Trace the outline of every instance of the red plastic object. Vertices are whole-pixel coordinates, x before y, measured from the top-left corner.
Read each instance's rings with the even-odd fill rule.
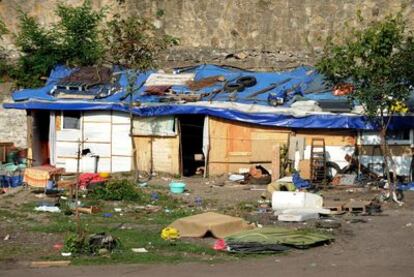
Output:
[[[53,248],[58,251],[59,251],[65,246],[61,243],[57,243],[53,245]]]
[[[214,244],[213,249],[219,251],[227,251],[227,245],[225,241],[226,240],[221,239],[217,239],[219,240],[216,240]]]

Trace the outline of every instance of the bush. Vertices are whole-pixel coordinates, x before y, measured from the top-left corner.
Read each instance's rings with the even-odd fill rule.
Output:
[[[103,56],[103,44],[99,38],[100,34],[99,25],[104,15],[104,10],[94,11],[93,12],[90,1],[86,0],[80,7],[72,7],[61,4],[58,5],[55,11],[59,18],[58,22],[49,29],[40,25],[36,18],[32,17],[21,11],[19,19],[20,21],[19,31],[16,36],[16,44],[21,54],[18,60],[16,68],[12,76],[17,79],[17,85],[25,87],[37,87],[42,85],[41,77],[47,76],[56,64],[65,64],[73,66],[95,65]]]
[[[127,201],[139,201],[143,199],[143,194],[139,192],[138,188],[131,182],[125,179],[121,180],[114,180],[107,183],[99,186],[95,188],[91,194],[93,198],[105,200],[116,201],[126,200]]]

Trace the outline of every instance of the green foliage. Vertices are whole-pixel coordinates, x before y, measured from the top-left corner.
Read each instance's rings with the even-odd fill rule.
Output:
[[[20,49],[21,54],[18,60],[17,67],[14,73],[14,76],[17,80],[17,84],[21,86],[38,86],[42,85],[41,76],[46,76],[56,63],[60,62],[60,58],[59,47],[56,40],[56,34],[52,31],[46,29],[41,26],[34,17],[32,17],[25,13],[21,12],[19,19],[20,22],[19,31],[16,38],[16,46]]]
[[[65,238],[64,242],[64,246],[62,252],[71,253],[74,255],[85,254],[89,253],[89,246],[87,241],[84,235],[80,236],[74,233],[69,233]]]
[[[6,50],[3,46],[0,46],[0,77],[1,77],[7,74],[11,67],[10,66],[8,54]],[[4,35],[8,34],[9,32],[7,27],[2,19],[0,17],[0,40],[2,40]]]
[[[86,0],[80,7],[73,7],[67,6],[61,3],[57,7],[55,12],[59,18],[58,22],[49,29],[42,26],[38,23],[37,19],[21,11],[19,31],[16,36],[16,44],[21,53],[13,76],[17,79],[17,85],[26,87],[41,86],[43,83],[40,78],[48,75],[51,69],[57,64],[67,64],[73,66],[92,65],[98,62],[103,56],[103,48],[101,40],[99,38],[100,34],[99,25],[104,16],[104,10],[93,11],[89,0]]]
[[[125,179],[121,180],[114,180],[109,182],[94,189],[91,195],[94,199],[108,200],[119,201],[123,200],[130,201],[138,201],[142,200],[142,194],[135,185],[131,182]]]
[[[0,41],[3,37],[3,36],[9,33],[9,31],[3,20],[0,17]]]
[[[413,70],[414,47],[412,34],[407,32],[406,23],[400,15],[387,17],[382,21],[372,23],[366,29],[352,29],[348,36],[344,36],[342,43],[335,44],[332,38],[328,39],[324,55],[317,64],[319,71],[324,74],[331,83],[336,84],[344,82],[350,82],[354,85],[355,89],[351,96],[363,106],[367,115],[372,116],[377,116],[381,119],[399,101],[404,102],[408,98],[410,88],[414,83]],[[380,120],[383,127],[385,120]]]
[[[57,5],[56,13],[60,19],[56,26],[57,32],[62,39],[60,42],[61,52],[61,59],[70,65],[92,65],[99,61],[103,55],[103,46],[99,36],[99,25],[104,17],[104,10],[94,11],[92,9],[90,0],[86,0],[82,6],[76,7],[67,6],[61,3]]]
[[[119,15],[115,15],[113,20],[109,21],[107,25],[105,40],[108,50],[108,54],[112,57],[113,63],[136,69],[140,71],[155,67],[154,61],[157,55],[160,51],[178,43],[178,39],[165,34],[156,28],[151,21],[145,18],[141,18],[136,16],[131,16],[123,20]]]

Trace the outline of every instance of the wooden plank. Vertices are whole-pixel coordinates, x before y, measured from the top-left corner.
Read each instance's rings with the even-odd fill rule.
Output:
[[[30,267],[35,268],[39,268],[56,267],[65,267],[70,265],[71,261],[67,260],[63,260],[65,261],[33,261],[30,263]]]
[[[174,138],[153,138],[152,148],[152,152],[153,170],[157,172],[163,172],[173,174],[179,174],[179,141],[178,136]]]
[[[278,144],[280,145],[287,144],[288,138],[288,133],[283,133],[276,130],[268,129],[264,131],[262,130],[258,131],[254,128],[251,134],[252,144],[252,153],[251,160],[252,162],[257,161],[272,161],[273,157],[272,149],[274,145]]]
[[[228,151],[231,152],[251,152],[252,150],[251,132],[251,128],[244,126],[233,124],[229,124],[228,129]]]
[[[300,177],[304,179],[308,179],[308,181],[311,177],[310,160],[308,159],[303,160],[299,161],[299,167]]]
[[[62,126],[61,123],[62,125],[62,117],[61,112],[57,111],[55,113],[55,126],[56,130],[61,130]]]
[[[272,181],[278,180],[280,177],[280,148],[279,144],[275,144],[277,145],[273,145],[272,149],[271,172]]]
[[[151,168],[151,139],[148,137],[134,137],[134,140],[136,144],[137,150],[137,161],[138,169],[141,171],[150,172]]]

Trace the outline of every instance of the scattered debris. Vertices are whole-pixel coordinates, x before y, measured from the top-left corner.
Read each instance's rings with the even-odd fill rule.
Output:
[[[179,232],[176,228],[170,227],[165,227],[161,232],[161,238],[165,240],[169,240],[172,241],[176,240],[180,238],[180,234]]]
[[[135,253],[147,253],[148,251],[147,249],[143,248],[132,248],[131,251]]]
[[[35,211],[44,212],[58,213],[61,212],[60,208],[55,206],[39,206],[34,209]]]

